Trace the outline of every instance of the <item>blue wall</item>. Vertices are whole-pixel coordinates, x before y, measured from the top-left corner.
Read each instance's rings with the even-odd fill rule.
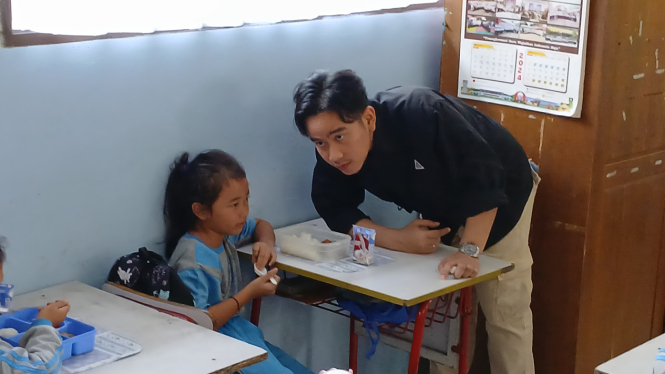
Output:
[[[395,14],[334,18],[328,20],[202,32],[183,33],[59,45],[0,50],[0,234],[9,237],[8,260],[5,267],[6,282],[15,283],[20,293],[71,280],[79,280],[99,287],[114,259],[143,245],[161,252],[162,220],[160,215],[162,194],[170,162],[182,151],[196,152],[210,148],[221,148],[235,155],[247,168],[251,191],[251,214],[270,221],[278,227],[317,216],[309,199],[311,172],[314,162],[314,147],[296,132],[293,123],[291,94],[295,85],[316,69],[354,68],[365,80],[369,93],[402,84],[438,87],[443,11],[437,9]],[[275,311],[266,320],[297,315],[301,323],[263,326],[269,338],[287,345],[287,349],[318,371],[326,366],[346,366],[347,321],[283,301],[269,300]],[[397,212],[395,207],[370,198],[368,209],[378,221],[397,226],[411,218]],[[390,368],[396,359],[404,364],[405,354],[394,355],[385,347],[371,363],[385,362]],[[290,334],[296,332],[304,337],[295,343]]]

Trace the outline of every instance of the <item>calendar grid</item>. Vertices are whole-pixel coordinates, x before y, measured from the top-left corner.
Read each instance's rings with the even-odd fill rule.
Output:
[[[528,52],[526,60],[526,65],[525,86],[553,91],[557,92],[566,93],[567,91],[569,72],[569,58],[565,56],[554,56],[541,52]]]
[[[517,52],[516,48],[510,48],[481,44],[476,44],[472,51],[472,64],[471,75],[473,78],[490,80],[512,84],[515,83],[515,79]]]

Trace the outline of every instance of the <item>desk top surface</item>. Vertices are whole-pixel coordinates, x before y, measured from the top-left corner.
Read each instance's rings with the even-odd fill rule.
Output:
[[[596,368],[596,373],[601,374],[652,374],[655,360],[660,348],[665,348],[665,334],[649,341],[601,365]]]
[[[277,267],[283,270],[399,305],[411,306],[497,277],[502,273],[512,270],[513,266],[511,263],[483,255],[480,256],[480,271],[478,277],[470,279],[448,280],[441,280],[438,270],[438,265],[442,259],[456,252],[454,248],[441,245],[434,254],[426,255],[409,254],[377,248],[377,253],[396,260],[390,263],[377,266],[370,266],[365,269],[352,273],[343,273],[325,269],[313,262],[293,256],[278,253]],[[316,226],[327,230],[327,226],[321,218],[303,224]],[[239,252],[246,254],[251,254],[251,246],[239,248]]]
[[[67,300],[71,306],[70,316],[103,330],[113,332],[140,344],[143,349],[139,354],[86,372],[94,374],[136,373],[146,374],[181,373],[202,374],[217,373],[224,374],[233,372],[266,359],[268,355],[264,350],[177,318],[159,312],[150,308],[78,282],[71,282],[15,297],[11,308],[18,309],[44,306],[48,302],[59,300]]]

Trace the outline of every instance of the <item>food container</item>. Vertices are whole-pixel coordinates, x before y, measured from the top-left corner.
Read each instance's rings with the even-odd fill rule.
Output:
[[[282,253],[291,255],[307,259],[318,262],[333,262],[347,257],[347,252],[352,238],[348,235],[322,229],[309,225],[297,225],[276,230],[276,235],[277,243]],[[329,241],[329,243],[324,243],[324,241]]]
[[[73,355],[80,355],[92,351],[95,344],[96,329],[94,327],[70,318],[66,318],[62,325],[57,330],[61,334],[62,342],[62,360],[66,360]],[[21,339],[25,333],[30,328],[32,323],[37,316],[38,312],[37,308],[30,308],[0,317],[0,328],[13,328],[17,330],[19,334],[9,338],[1,338],[5,341],[15,347],[18,347]],[[73,337],[65,336],[67,335],[73,335]]]

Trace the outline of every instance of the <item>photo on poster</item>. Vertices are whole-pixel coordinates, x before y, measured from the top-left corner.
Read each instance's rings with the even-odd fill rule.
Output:
[[[495,25],[495,19],[493,18],[472,16],[468,16],[467,21],[467,25],[466,32],[470,33],[482,35],[494,35]]]
[[[494,17],[496,12],[496,8],[497,4],[496,1],[483,1],[471,0],[468,1],[467,12],[468,15],[483,16],[490,17]]]
[[[520,29],[523,22],[519,21],[511,20],[507,19],[500,18],[496,21],[494,30],[496,36],[519,39],[520,35]]]
[[[497,0],[496,10],[496,14],[497,18],[509,19],[516,20],[521,20],[522,12],[522,0]]]
[[[522,8],[522,21],[539,22],[547,22],[548,16],[549,2],[545,1],[535,0],[524,0]]]
[[[541,99],[538,106],[541,108],[545,108],[545,109],[558,111],[559,110],[566,111],[570,109],[566,107],[565,108],[561,108],[562,105],[553,102],[549,102]]]
[[[581,5],[575,5],[551,2],[549,8],[547,22],[549,25],[553,25],[574,28],[579,28],[581,19]]]
[[[578,5],[581,6],[582,4],[582,0],[551,0],[551,2],[563,3],[568,4]]]
[[[536,42],[546,42],[547,25],[538,23],[530,22],[522,22],[520,29],[520,34],[519,39],[526,40]]]
[[[579,34],[579,30],[553,26],[547,26],[545,38],[547,42],[554,44],[574,47],[578,47]]]

